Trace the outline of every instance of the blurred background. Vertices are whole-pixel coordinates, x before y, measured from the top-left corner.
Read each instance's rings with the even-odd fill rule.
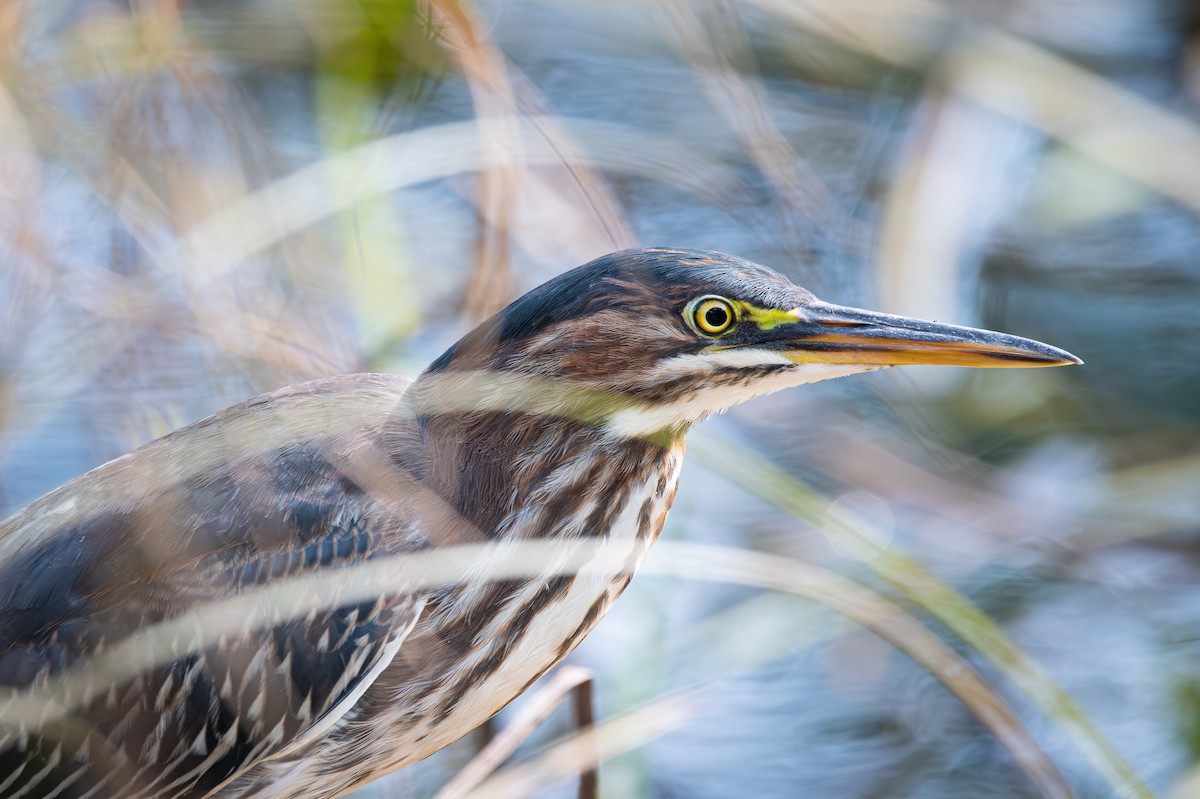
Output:
[[[665,545],[572,660],[596,671],[598,715],[607,720],[688,689],[687,713],[618,745],[600,770],[603,797],[1200,797],[1200,550],[1200,6],[1189,0],[690,0],[7,0],[0,4],[0,511],[6,512],[128,449],[252,394],[323,375],[368,369],[413,375],[474,323],[541,281],[607,251],[638,244],[717,249],[769,264],[827,300],[1035,337],[1079,354],[1086,366],[1051,370],[898,369],[768,396],[698,429],[663,544],[718,544],[760,553],[796,580],[795,595],[760,590],[726,558],[707,570]],[[477,737],[360,792],[362,797],[432,796],[480,744]],[[560,712],[518,756],[528,762],[571,726]],[[571,797],[572,784],[549,781],[520,795]]]

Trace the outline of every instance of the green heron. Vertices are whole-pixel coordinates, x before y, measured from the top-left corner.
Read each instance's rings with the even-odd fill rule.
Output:
[[[719,253],[650,249],[613,253],[561,275],[525,295],[454,344],[415,381],[365,373],[319,380],[250,399],[102,465],[16,512],[0,525],[0,779],[3,797],[334,797],[427,756],[482,724],[570,652],[608,610],[659,533],[675,495],[687,429],[737,403],[787,387],[906,363],[1012,368],[1080,363],[1069,353],[1029,339],[826,304],[767,268]],[[379,589],[363,574],[387,574],[392,561],[453,548],[468,552],[455,572]],[[487,565],[527,541],[548,544],[550,557],[519,571],[489,576]],[[263,618],[262,596],[312,577],[326,578],[335,589],[315,605],[303,588]],[[553,554],[590,541],[608,556],[575,568]],[[140,652],[157,630],[158,654]],[[229,601],[259,597],[238,612]]]

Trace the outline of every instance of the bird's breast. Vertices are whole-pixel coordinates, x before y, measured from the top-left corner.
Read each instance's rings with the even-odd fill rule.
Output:
[[[379,702],[382,690],[391,695],[388,706],[369,709],[371,716],[392,715],[391,720],[373,728],[393,730],[389,762],[379,764],[381,773],[424,758],[490,718],[575,648],[607,611],[626,586],[662,528],[675,496],[683,453],[681,446],[669,449],[653,448],[653,458],[628,460],[638,466],[636,475],[619,475],[615,460],[613,474],[592,474],[586,493],[555,526],[555,535],[568,549],[571,544],[584,547],[579,570],[557,568],[534,578],[464,583],[446,592],[405,643],[393,674],[381,680],[369,701]],[[532,512],[504,535],[506,543],[525,540],[532,529],[545,530],[540,514]],[[564,475],[548,475],[548,485],[565,479]],[[579,471],[576,465],[565,464],[562,469]]]

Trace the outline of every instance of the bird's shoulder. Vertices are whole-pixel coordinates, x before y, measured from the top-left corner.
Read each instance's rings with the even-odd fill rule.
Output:
[[[64,717],[30,725],[29,739],[12,751],[0,745],[0,762],[21,750],[21,768],[36,774],[53,759],[58,777],[89,783],[123,773],[157,773],[195,788],[214,787],[252,763],[281,750],[338,714],[387,662],[420,610],[421,597],[403,594],[356,597],[315,608],[287,605],[311,594],[311,589],[269,598],[277,605],[263,617],[257,591],[308,578],[329,579],[335,592],[353,581],[354,565],[421,546],[406,504],[409,494],[402,443],[412,423],[404,402],[409,380],[381,375],[350,375],[307,383],[250,399],[113,460],[31,504],[0,524],[0,685],[35,709],[37,690],[69,694]],[[79,749],[58,751],[54,730],[71,718],[85,720],[96,735],[125,742],[102,768],[80,760]],[[110,683],[103,692],[92,689],[97,673]],[[244,608],[232,607],[241,597],[252,597]]]
[[[276,573],[302,568],[305,555],[320,562],[322,542],[332,535],[358,533],[369,523],[379,528],[383,516],[403,525],[403,502],[392,501],[384,514],[377,495],[391,486],[389,471],[404,469],[382,442],[402,438],[410,422],[404,399],[410,380],[386,375],[360,374],[316,380],[254,397],[156,440],[91,471],[22,508],[0,524],[0,653],[10,643],[48,633],[58,618],[86,611],[85,605],[153,582],[213,580],[222,570],[230,581],[234,570],[253,561],[275,561]],[[290,553],[301,556],[297,564],[282,562]]]
[[[379,431],[391,425],[407,425],[406,393],[412,381],[392,375],[354,374],[321,379],[282,388],[238,403],[144,445],[87,472],[12,513],[0,523],[0,565],[11,563],[23,554],[68,531],[108,528],[112,516],[128,515],[161,500],[162,496],[204,486],[247,469],[260,469],[268,463],[303,480],[316,462],[294,457],[295,453],[318,446],[329,452],[344,452],[379,436]],[[309,473],[309,481],[322,475]]]

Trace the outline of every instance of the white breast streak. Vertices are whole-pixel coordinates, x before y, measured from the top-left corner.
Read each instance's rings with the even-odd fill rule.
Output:
[[[688,375],[702,376],[733,368],[752,368],[757,366],[786,365],[785,369],[763,376],[749,376],[745,382],[710,386],[670,402],[629,407],[616,412],[605,423],[606,430],[617,436],[631,438],[647,437],[674,425],[696,423],[712,415],[724,412],[734,405],[765,394],[800,385],[885,368],[878,365],[844,364],[796,364],[777,352],[763,349],[740,348],[728,350],[677,356],[663,362],[658,370],[663,380]]]
[[[655,472],[629,493],[613,524],[587,567],[580,571],[566,593],[541,610],[531,621],[525,633],[498,669],[465,695],[444,722],[437,725],[421,743],[411,760],[424,757],[458,738],[463,731],[478,726],[519,693],[529,681],[558,662],[561,645],[576,630],[598,598],[607,596],[597,620],[602,616],[625,585],[624,576],[642,562],[652,542],[650,536],[638,541],[639,516],[646,500],[651,499],[651,524],[661,517],[676,485],[682,458],[673,451],[663,494],[657,494],[660,474]],[[521,612],[545,587],[544,581],[534,581],[492,622],[492,628],[510,622],[512,614]],[[481,647],[479,652],[462,663],[462,669],[467,670],[490,654],[487,647]],[[590,510],[585,509],[576,515],[573,524],[582,527]],[[413,736],[429,731],[427,718]]]

